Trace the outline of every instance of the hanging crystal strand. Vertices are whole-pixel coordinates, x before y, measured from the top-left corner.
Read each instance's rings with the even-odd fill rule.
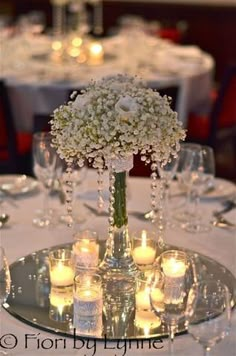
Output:
[[[157,188],[157,163],[156,161],[152,161],[151,168],[152,173],[151,174],[151,211],[151,221],[154,223],[156,221],[157,215],[157,196],[156,192]]]
[[[158,218],[156,222],[157,222],[158,234],[158,244],[160,249],[163,249],[164,245],[164,239],[165,227],[165,223],[163,213],[163,207],[164,189],[164,183],[163,179],[160,178],[159,181],[159,190],[158,188],[159,193],[157,198],[158,206]]]
[[[72,227],[73,223],[72,208],[73,187],[71,176],[73,170],[72,167],[72,163],[70,162],[71,163],[67,163],[67,167],[66,172],[67,176],[66,177],[66,205],[68,220],[68,227]]]
[[[97,188],[98,196],[97,203],[98,213],[101,213],[104,207],[103,190],[103,176],[104,170],[103,168],[99,168],[97,171]]]
[[[115,179],[114,168],[111,163],[111,165],[109,171],[109,193],[110,191],[109,198],[109,226],[108,230],[109,240],[112,241],[113,234],[114,230],[114,210],[115,212],[114,205],[115,199],[114,195],[115,191]]]

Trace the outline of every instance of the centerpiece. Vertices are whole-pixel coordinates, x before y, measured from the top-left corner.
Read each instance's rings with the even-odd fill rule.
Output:
[[[133,155],[140,153],[142,160],[151,165],[152,191],[152,208],[156,207],[156,199],[155,190],[157,185],[156,181],[158,176],[157,169],[158,163],[165,164],[172,156],[176,156],[180,146],[179,142],[185,138],[185,133],[176,113],[170,108],[170,98],[166,96],[161,97],[158,92],[146,87],[144,82],[136,77],[118,74],[114,76],[91,82],[86,89],[79,94],[73,93],[69,102],[55,110],[51,124],[51,130],[53,137],[53,144],[62,158],[68,163],[68,171],[70,171],[70,166],[75,163],[82,167],[86,161],[97,169],[98,177],[99,207],[102,207],[102,176],[104,169],[109,169],[109,225],[105,256],[100,266],[100,270],[107,281],[123,281],[135,276],[138,269],[132,257],[130,239],[128,231],[128,220],[126,206],[126,174],[133,166]]]

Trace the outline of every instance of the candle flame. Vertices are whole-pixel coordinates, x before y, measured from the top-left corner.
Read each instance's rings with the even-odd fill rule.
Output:
[[[142,230],[142,236],[141,234],[142,242],[142,247],[146,247],[147,245],[147,234],[146,230]]]

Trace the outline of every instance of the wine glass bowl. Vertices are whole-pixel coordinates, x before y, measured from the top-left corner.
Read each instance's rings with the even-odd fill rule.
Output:
[[[193,203],[194,207],[192,217],[189,222],[188,220],[182,224],[182,228],[187,231],[192,233],[201,232],[205,232],[210,231],[211,227],[210,223],[204,223],[201,216],[199,212],[199,201],[204,192],[214,185],[215,167],[214,152],[212,148],[208,146],[200,146],[200,148],[195,149],[191,151],[190,159],[185,161],[183,164],[183,172],[181,176],[183,182],[186,186],[190,193]]]
[[[44,189],[44,204],[43,211],[40,212],[40,216],[36,217],[33,221],[34,225],[40,227],[44,227],[48,226],[51,222],[52,214],[48,206],[48,199],[49,193],[52,188],[55,181],[62,175],[63,165],[63,161],[59,157],[54,147],[52,147],[52,138],[50,132],[38,132],[33,135],[33,142],[32,146],[33,154],[33,167],[34,173],[36,177],[41,183]]]
[[[188,329],[188,333],[200,344],[204,347],[204,355],[208,355],[210,350],[215,344],[220,342],[229,332],[230,328],[231,313],[230,298],[230,294],[226,285],[219,281],[213,280],[205,280],[198,283],[195,283],[190,290],[188,297],[185,315],[186,319],[186,325]]]
[[[175,334],[178,330],[181,323],[184,325],[185,317],[185,312],[188,293],[191,285],[188,274],[188,259],[187,255],[184,251],[174,250],[167,250],[162,253],[159,258],[158,261],[159,266],[150,283],[150,302],[152,309],[157,316],[161,319],[163,326],[167,328],[169,336],[169,345],[170,353],[173,354],[173,343]],[[162,301],[155,300],[156,290],[160,290],[159,294],[162,293],[163,297]]]

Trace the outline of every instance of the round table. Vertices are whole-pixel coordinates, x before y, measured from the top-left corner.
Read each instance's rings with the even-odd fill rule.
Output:
[[[185,128],[189,111],[195,112],[208,113],[210,96],[213,83],[214,59],[196,46],[177,45],[157,37],[151,36],[140,30],[128,32],[122,31],[115,36],[104,38],[100,40],[103,47],[104,55],[103,63],[96,65],[85,63],[79,63],[68,54],[63,62],[55,62],[51,57],[52,38],[45,36],[16,35],[15,37],[2,39],[1,45],[3,54],[0,59],[1,71],[1,77],[6,80],[8,87],[17,130],[31,132],[33,128],[33,114],[51,114],[54,109],[68,100],[68,89],[73,89],[85,87],[91,79],[99,79],[104,76],[122,73],[139,76],[149,84],[158,89],[176,85],[179,89],[176,110]],[[86,39],[88,48],[92,39]],[[67,44],[71,42],[71,37],[67,40]]]
[[[94,341],[90,340],[90,344],[80,341],[75,345],[72,338],[66,338],[45,332],[28,325],[15,318],[3,309],[1,313],[0,334],[0,350],[6,338],[9,345],[16,345],[11,351],[13,355],[30,355],[43,354],[70,355],[77,354],[102,356],[107,355],[111,356],[120,355],[168,355],[168,348],[166,339],[161,343],[146,342],[138,347],[135,341],[131,344],[121,341],[120,344],[116,342]],[[10,263],[21,257],[38,250],[48,247],[64,243],[72,242],[74,230],[81,228],[96,229],[101,239],[107,237],[107,217],[98,217],[87,211],[87,219],[82,225],[78,224],[73,230],[57,222],[49,228],[43,229],[37,228],[32,225],[32,220],[37,209],[41,208],[43,197],[41,190],[28,194],[23,194],[13,201],[9,200],[4,203],[2,209],[10,214],[10,219],[5,228],[0,229],[1,245],[5,248],[6,254]],[[190,234],[178,228],[166,232],[165,241],[170,244],[196,251],[212,258],[226,267],[236,276],[236,260],[235,256],[236,238],[236,229],[229,230],[220,228],[213,228],[209,233]],[[128,211],[137,210],[144,212],[150,208],[150,180],[146,178],[129,177],[128,182]],[[199,356],[202,352],[201,347],[188,335],[178,335],[175,340],[174,347],[176,356]],[[236,318],[234,312],[230,335],[214,347],[214,356],[234,356],[236,345]],[[79,197],[80,201],[96,207],[96,176],[94,170],[89,170],[88,174]],[[204,216],[212,218],[212,211],[222,208],[221,199],[216,197],[212,198],[206,196],[202,201],[201,206]],[[129,219],[129,231],[151,228],[151,223],[139,220],[130,214]],[[176,209],[184,198],[173,194],[170,205],[171,209]],[[53,197],[50,204],[60,212],[64,212],[65,207],[59,203],[58,197]],[[236,222],[236,208],[226,215],[232,222]],[[49,350],[42,349],[48,346],[52,345]],[[220,181],[222,185],[228,182]],[[61,337],[62,341],[55,341]],[[79,352],[75,347],[80,348]]]

